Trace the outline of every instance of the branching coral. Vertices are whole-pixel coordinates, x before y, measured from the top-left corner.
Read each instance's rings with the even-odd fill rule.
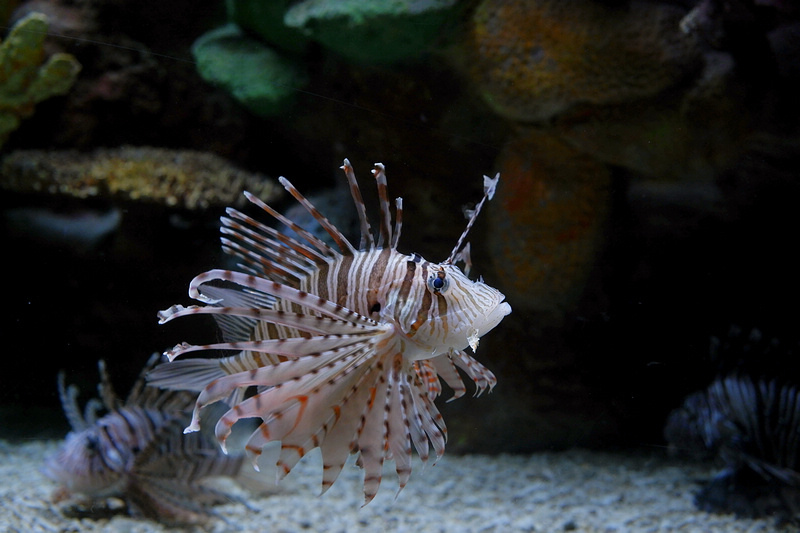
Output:
[[[64,94],[71,88],[81,67],[73,56],[63,53],[56,53],[45,60],[44,42],[48,27],[47,17],[39,13],[31,13],[16,23],[7,37],[0,45],[0,147],[7,139],[9,134],[18,128],[21,120],[32,115],[36,104],[53,96]]]

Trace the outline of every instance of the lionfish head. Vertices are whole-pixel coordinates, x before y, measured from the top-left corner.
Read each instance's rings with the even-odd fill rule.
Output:
[[[511,307],[501,292],[480,280],[474,281],[468,278],[459,267],[446,262],[439,264],[430,264],[423,268],[424,275],[418,278],[417,284],[423,285],[418,292],[422,293],[420,310],[428,312],[416,314],[411,323],[403,327],[405,333],[419,346],[425,347],[420,350],[419,358],[427,358],[434,354],[445,353],[452,349],[457,351],[470,347],[475,351],[480,338],[500,323],[503,318],[511,312]]]
[[[412,276],[417,287],[408,292],[419,300],[419,307],[416,314],[410,313],[405,324],[400,325],[404,332],[417,346],[417,358],[423,359],[452,350],[462,350],[469,346],[473,351],[477,349],[479,338],[498,325],[503,318],[511,312],[511,308],[500,291],[484,283],[482,279],[473,282],[467,276],[471,267],[469,243],[464,244],[465,239],[476,219],[485,201],[493,197],[499,178],[499,173],[494,179],[484,176],[484,196],[475,208],[464,212],[469,220],[465,229],[459,238],[449,257],[443,263],[433,264],[424,261],[418,254],[412,254],[408,262],[408,271]],[[456,265],[457,261],[465,263],[465,272]]]
[[[112,452],[108,457],[104,457],[99,438],[96,428],[92,427],[82,431],[74,431],[68,434],[65,441],[56,453],[47,458],[43,470],[45,475],[70,493],[79,493],[87,495],[96,496],[106,492],[112,492],[116,484],[121,478],[121,474],[115,469],[108,466],[109,462],[113,463],[116,453]]]

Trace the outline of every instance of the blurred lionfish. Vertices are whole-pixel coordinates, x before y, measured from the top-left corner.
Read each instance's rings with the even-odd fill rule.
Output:
[[[182,435],[182,428],[188,420],[188,412],[193,402],[193,395],[185,392],[162,391],[145,386],[145,375],[161,357],[154,353],[124,402],[115,394],[103,361],[98,362],[101,381],[98,387],[102,401],[95,398],[88,402],[82,415],[77,402],[77,386],[65,387],[63,371],[59,373],[59,393],[65,413],[73,429],[57,453],[47,459],[44,473],[61,486],[54,496],[61,501],[76,493],[89,498],[92,502],[113,496],[123,498],[131,513],[172,524],[199,523],[210,517],[208,506],[231,500],[228,496],[200,484],[207,478],[218,476],[235,476],[240,472],[244,456],[223,456],[212,441],[201,433]],[[98,418],[100,409],[106,409],[108,413]]]
[[[216,269],[199,275],[190,282],[189,295],[208,306],[175,306],[159,313],[160,323],[191,314],[212,314],[219,322],[226,342],[206,345],[181,344],[164,353],[171,361],[182,354],[198,350],[238,350],[239,354],[219,359],[192,359],[166,363],[147,376],[153,386],[200,391],[187,432],[198,431],[200,409],[223,398],[231,408],[217,423],[215,433],[223,448],[234,423],[243,418],[261,418],[263,422],[245,445],[256,469],[263,446],[272,441],[281,441],[277,478],[282,479],[310,449],[321,447],[323,462],[323,493],[335,482],[350,452],[358,455],[358,463],[364,470],[365,504],[372,500],[379,487],[384,459],[394,460],[401,490],[411,474],[412,443],[424,463],[428,458],[430,441],[438,459],[444,452],[446,426],[433,401],[441,393],[440,376],[458,398],[466,392],[458,367],[477,383],[476,395],[496,384],[494,375],[464,350],[469,345],[474,353],[480,337],[495,327],[512,310],[500,292],[480,281],[472,282],[454,263],[463,260],[469,273],[469,246],[462,243],[486,200],[492,197],[499,178],[484,177],[484,196],[475,209],[467,212],[469,222],[448,259],[436,265],[415,254],[405,255],[396,250],[402,223],[402,199],[397,198],[395,220],[392,226],[384,166],[377,162],[373,171],[377,184],[381,218],[377,241],[373,237],[361,193],[350,163],[345,158],[343,166],[359,218],[361,238],[358,250],[283,176],[279,182],[326,230],[340,250],[336,251],[247,192],[249,201],[294,231],[304,242],[293,239],[231,208],[222,219],[223,249],[241,260],[238,266],[247,273]],[[258,386],[255,396],[242,400],[245,388]]]
[[[692,453],[701,457],[716,456],[726,467],[696,497],[696,505],[707,511],[733,512],[741,516],[776,515],[783,519],[797,520],[800,515],[800,392],[796,387],[779,383],[776,379],[755,381],[746,375],[733,374],[713,381],[707,389],[688,396],[682,406],[670,414],[665,429],[665,436],[672,449]]]

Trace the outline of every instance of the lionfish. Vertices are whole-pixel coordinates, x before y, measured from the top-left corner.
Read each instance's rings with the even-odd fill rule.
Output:
[[[724,464],[724,469],[696,495],[695,502],[700,508],[709,511],[733,512],[741,516],[758,516],[773,515],[785,520],[797,521],[800,517],[800,393],[797,387],[780,383],[775,379],[754,380],[747,375],[732,374],[714,380],[706,390],[694,393],[687,397],[682,406],[669,415],[664,434],[671,448],[703,457],[716,457]]]
[[[145,374],[161,356],[154,353],[124,402],[114,392],[103,360],[98,363],[101,381],[98,387],[102,401],[95,398],[89,401],[82,414],[77,401],[78,389],[73,384],[66,388],[63,370],[59,373],[58,388],[64,411],[72,428],[60,450],[46,460],[44,474],[59,484],[55,497],[59,502],[74,495],[88,498],[95,512],[104,506],[95,504],[109,497],[117,497],[124,500],[130,513],[171,524],[201,523],[210,516],[209,506],[231,500],[228,496],[202,484],[207,478],[221,476],[237,477],[244,461],[244,455],[228,456],[220,453],[213,441],[201,433],[186,436],[182,432],[195,396],[186,392],[163,391],[145,386]],[[103,417],[97,414],[102,408],[108,411]]]
[[[200,350],[237,350],[238,354],[218,359],[192,359],[170,362],[155,369],[149,377],[152,386],[200,391],[187,433],[200,429],[200,409],[224,398],[231,408],[216,423],[215,433],[223,449],[232,426],[242,418],[260,418],[262,422],[244,446],[256,469],[258,457],[268,442],[281,441],[277,478],[282,480],[308,451],[319,446],[323,461],[322,494],[335,482],[350,453],[357,454],[357,464],[364,469],[365,506],[377,495],[384,460],[394,460],[401,491],[411,474],[412,443],[424,465],[432,445],[437,460],[444,452],[447,428],[433,401],[441,392],[440,378],[454,391],[453,400],[467,391],[457,369],[463,370],[477,385],[476,395],[495,386],[496,377],[464,350],[469,346],[474,354],[480,337],[495,327],[511,310],[502,293],[480,281],[472,281],[454,264],[463,260],[469,272],[469,245],[463,242],[485,202],[493,196],[499,177],[484,177],[484,196],[474,209],[464,211],[470,220],[449,257],[441,263],[430,263],[417,254],[402,254],[396,250],[402,226],[402,199],[397,198],[393,225],[384,166],[377,162],[374,169],[381,215],[378,236],[373,237],[360,189],[348,159],[343,165],[360,224],[360,244],[357,248],[284,177],[278,181],[314,217],[338,247],[337,251],[248,192],[248,200],[299,235],[296,240],[230,207],[221,221],[223,250],[239,259],[242,272],[215,269],[198,275],[190,282],[189,295],[207,306],[174,306],[159,313],[160,323],[191,314],[213,314],[221,327],[225,342],[201,345],[181,344],[164,353],[170,361],[183,354]],[[246,387],[257,386],[256,394],[243,400]]]

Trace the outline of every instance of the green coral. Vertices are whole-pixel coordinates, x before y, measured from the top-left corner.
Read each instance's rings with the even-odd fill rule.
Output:
[[[5,143],[10,133],[17,129],[22,120],[32,115],[36,104],[53,96],[65,94],[72,86],[81,67],[72,54],[56,53],[45,60],[44,42],[48,29],[47,17],[39,13],[31,13],[16,23],[5,40],[0,45],[0,146]]]
[[[447,21],[457,20],[458,6],[456,0],[305,0],[291,6],[284,18],[284,23],[291,28],[297,28],[313,39],[350,60],[365,63],[390,63],[414,58],[431,51],[442,38]]]
[[[287,27],[283,21],[285,12],[291,4],[291,0],[227,0],[226,4],[229,20],[244,30],[255,35],[266,44],[288,53],[295,54],[304,52],[309,42],[302,32],[294,28]]]
[[[284,57],[261,42],[248,36],[235,24],[229,24],[204,34],[193,44],[192,52],[197,62],[197,70],[204,79],[223,88],[247,108],[260,116],[272,116],[284,112],[291,103],[297,89],[304,86],[307,81],[306,76],[292,61]]]

